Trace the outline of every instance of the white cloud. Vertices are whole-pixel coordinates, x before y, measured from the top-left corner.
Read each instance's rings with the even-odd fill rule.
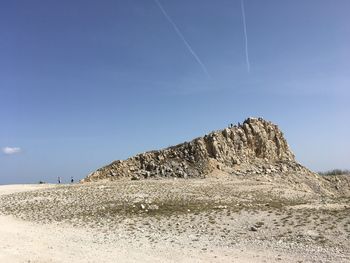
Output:
[[[2,149],[3,153],[7,155],[9,155],[16,154],[21,152],[21,148],[17,147],[5,147],[3,148]]]

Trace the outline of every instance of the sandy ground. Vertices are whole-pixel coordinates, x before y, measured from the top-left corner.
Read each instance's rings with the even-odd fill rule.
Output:
[[[200,250],[186,249],[161,244],[155,247],[147,245],[140,247],[136,247],[126,242],[119,242],[116,244],[99,244],[93,234],[82,229],[73,228],[68,226],[63,227],[54,225],[42,227],[39,225],[20,220],[7,216],[0,216],[0,262],[35,262],[39,263],[50,262],[278,262],[283,259],[289,262],[306,262],[302,258],[294,254],[290,254],[277,251],[254,248],[243,247],[231,248],[215,248],[215,251],[205,252]]]
[[[273,239],[269,237],[270,233],[262,227],[260,232],[252,232],[247,229],[254,222],[266,218],[269,211],[261,212],[250,212],[249,210],[226,216],[229,211],[223,209],[207,211],[205,215],[190,212],[182,215],[161,217],[155,224],[154,217],[139,216],[116,219],[118,223],[113,223],[113,227],[107,224],[100,227],[93,227],[84,225],[84,221],[74,224],[76,218],[45,223],[45,220],[24,220],[17,216],[0,214],[0,262],[166,262],[302,262],[350,262],[350,255],[347,250],[339,249],[324,249],[317,245],[300,245],[296,242],[289,242],[283,239]],[[50,193],[50,199],[55,198],[54,194],[61,192],[70,200],[69,194],[87,190],[82,186],[28,185],[9,185],[0,187],[0,196],[6,196],[12,193],[23,194],[22,199],[15,199],[18,205],[23,200],[32,198],[33,202],[38,202],[45,197],[44,193]],[[210,230],[197,239],[197,228],[208,217],[210,221],[213,216],[220,219],[220,223],[215,224],[214,235],[219,237],[224,231],[227,235],[221,239],[215,237],[210,240]],[[142,182],[126,182],[124,187],[141,185],[145,187]],[[109,187],[100,184],[89,188],[99,190]],[[232,235],[226,233],[224,226],[230,226],[233,231]],[[153,182],[164,186],[169,183]],[[234,239],[240,235],[249,237]],[[304,207],[297,207],[293,210],[298,211]],[[276,223],[276,219],[271,219],[271,224]],[[93,223],[99,226],[100,220]],[[345,240],[345,247],[350,241]],[[193,183],[201,185],[202,181]],[[208,229],[209,223],[203,228]],[[228,245],[230,238],[233,242]],[[269,225],[269,220],[264,222]],[[107,221],[111,219],[104,217]],[[25,191],[32,191],[27,194]]]
[[[54,184],[14,184],[12,185],[0,185],[0,195],[5,195],[14,193],[30,191],[35,190],[52,188],[57,186]]]

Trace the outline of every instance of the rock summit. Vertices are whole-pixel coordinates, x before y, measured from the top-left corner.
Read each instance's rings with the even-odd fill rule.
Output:
[[[248,118],[242,124],[232,125],[225,129],[212,132],[203,137],[199,137],[189,142],[187,142],[161,150],[145,152],[132,157],[126,160],[118,160],[93,172],[81,181],[86,182],[96,181],[104,179],[114,180],[120,178],[129,178],[135,180],[151,178],[196,178],[210,176],[213,172],[219,170],[234,175],[257,174],[289,173],[292,172],[311,172],[297,162],[287,143],[287,142],[278,126],[261,118]]]

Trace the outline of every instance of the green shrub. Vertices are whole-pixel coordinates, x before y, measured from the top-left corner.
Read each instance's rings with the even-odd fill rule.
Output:
[[[326,176],[337,175],[341,175],[350,174],[350,170],[332,169],[334,170],[331,170],[323,172],[318,172],[319,175]]]

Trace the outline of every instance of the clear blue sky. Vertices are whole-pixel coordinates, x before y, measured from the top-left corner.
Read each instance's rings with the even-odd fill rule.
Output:
[[[247,71],[243,25],[240,0],[159,0],[188,43],[209,72],[208,76],[185,44],[154,0],[62,0],[58,1],[44,0],[3,0],[0,5],[0,149],[0,184],[37,182],[41,180],[54,182],[59,175],[66,181],[72,176],[79,179],[96,169],[116,159],[124,159],[139,152],[161,148],[200,136],[212,130],[224,128],[230,123],[242,122],[247,116],[261,116],[278,124],[284,132],[292,149],[301,163],[316,171],[334,168],[349,168],[350,146],[349,134],[350,128],[350,1],[346,0],[263,0],[245,0],[245,9],[250,67],[250,72]]]

